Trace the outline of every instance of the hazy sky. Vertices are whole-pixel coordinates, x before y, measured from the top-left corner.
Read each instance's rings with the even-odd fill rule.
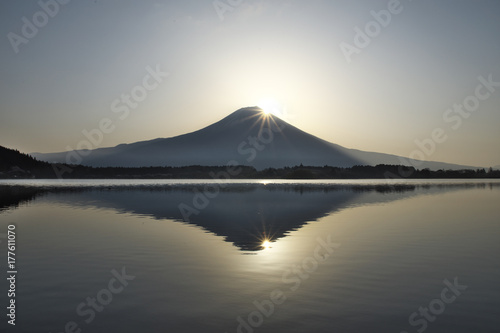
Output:
[[[107,132],[94,148],[178,135],[202,128],[245,106],[260,105],[265,98],[279,103],[280,114],[288,122],[323,139],[351,148],[409,156],[454,163],[483,166],[500,165],[500,82],[500,42],[500,1],[393,1],[314,1],[190,0],[168,1],[139,0],[117,1],[68,1],[43,0],[39,1],[1,1],[0,6],[0,76],[0,144],[26,152],[54,152],[76,147],[85,137],[82,131],[97,129],[105,118]],[[429,143],[436,128],[443,129],[435,138],[435,152]],[[425,148],[419,148],[415,140],[427,141]]]

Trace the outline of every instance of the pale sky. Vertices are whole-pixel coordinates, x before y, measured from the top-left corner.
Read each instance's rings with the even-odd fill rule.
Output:
[[[81,132],[98,129],[103,119],[109,119],[107,132],[94,148],[178,135],[202,128],[245,106],[262,105],[265,99],[277,104],[278,116],[309,133],[349,148],[408,156],[418,148],[427,160],[488,167],[500,164],[500,1],[394,1],[325,1],[181,0],[177,1],[130,0],[126,1],[70,1],[42,0],[38,1],[0,1],[0,145],[26,152],[55,152],[75,148],[85,137]],[[418,147],[414,140],[429,141],[437,127],[444,133],[432,151]],[[446,110],[467,102],[463,111]],[[125,95],[135,96],[126,104]]]

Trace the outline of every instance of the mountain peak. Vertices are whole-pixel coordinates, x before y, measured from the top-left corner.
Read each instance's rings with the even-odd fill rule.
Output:
[[[262,108],[255,106],[251,107],[244,107],[237,110],[230,114],[229,116],[238,117],[248,117],[259,116],[264,115],[264,111]]]
[[[233,112],[233,113],[242,112],[263,112],[263,109],[257,106],[250,106],[246,107],[243,107]]]
[[[241,108],[233,112],[218,122],[211,126],[218,125],[225,125],[223,126],[234,125],[249,122],[256,123],[263,120],[267,116],[262,108],[255,106],[251,107],[247,107]]]

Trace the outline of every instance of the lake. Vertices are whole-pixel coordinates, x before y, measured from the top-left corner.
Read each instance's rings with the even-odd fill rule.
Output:
[[[2,278],[2,331],[25,332],[351,332],[500,332],[500,180],[362,180],[324,181],[237,180],[225,182],[192,180],[0,180],[0,216],[1,266],[4,276],[10,277],[7,261],[9,230],[15,235],[15,295],[6,297],[12,282]],[[8,324],[9,303],[15,299],[15,328]]]

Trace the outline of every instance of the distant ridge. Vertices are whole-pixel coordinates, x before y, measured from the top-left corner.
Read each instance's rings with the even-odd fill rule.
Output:
[[[428,168],[432,170],[445,169],[456,170],[475,167],[438,162],[412,160],[394,155],[350,149],[324,140],[303,131],[274,115],[265,115],[259,107],[247,107],[235,111],[219,121],[200,130],[170,138],[161,138],[129,144],[123,144],[113,147],[95,149],[91,151],[79,151],[52,153],[32,153],[31,155],[41,160],[58,163],[75,163],[70,156],[81,156],[81,164],[96,167],[134,167],[151,166],[224,165],[228,163],[252,166],[258,169],[287,167],[296,165],[350,167],[357,165],[373,165],[383,164],[415,166],[421,169]]]

